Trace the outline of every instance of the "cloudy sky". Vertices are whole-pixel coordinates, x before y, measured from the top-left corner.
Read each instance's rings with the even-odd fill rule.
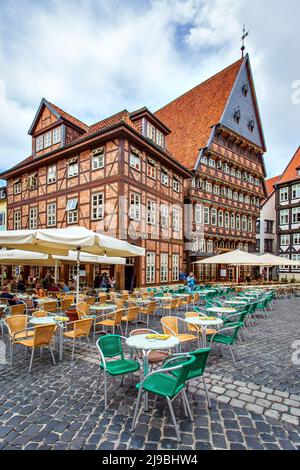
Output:
[[[247,41],[268,149],[265,160],[269,177],[280,174],[300,143],[299,131],[300,115],[300,65],[299,54],[300,34],[299,29],[300,5],[299,0],[233,0],[0,0],[0,170],[6,169],[29,155],[31,150],[31,140],[27,133],[41,99],[45,97],[88,124],[92,123],[125,108],[133,110],[145,105],[154,111],[181,94],[239,58],[242,26],[245,22],[251,34]]]

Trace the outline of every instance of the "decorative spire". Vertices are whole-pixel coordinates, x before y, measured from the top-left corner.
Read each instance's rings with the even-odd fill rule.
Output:
[[[244,57],[245,45],[245,40],[249,34],[249,31],[246,32],[245,23],[243,26],[243,34],[241,38],[242,44],[241,48],[242,54],[242,58]]]

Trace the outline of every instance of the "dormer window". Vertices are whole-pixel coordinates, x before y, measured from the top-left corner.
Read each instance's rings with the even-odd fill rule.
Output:
[[[156,130],[156,141],[157,145],[158,145],[163,148],[164,148],[164,136],[160,131]]]
[[[138,171],[140,171],[141,167],[141,153],[136,149],[132,147],[130,149],[130,167]]]
[[[61,142],[61,127],[58,127],[53,130],[53,144],[56,144]]]
[[[155,141],[155,127],[151,124],[148,122],[147,123],[147,136],[150,140]]]
[[[234,114],[234,121],[238,124],[239,124],[241,117],[241,115],[240,108],[238,107]]]
[[[51,146],[52,144],[52,132],[50,131],[44,134],[44,148],[47,148]]]
[[[35,144],[36,148],[36,152],[38,152],[43,149],[43,136],[38,136],[37,138],[36,136]]]
[[[248,127],[251,133],[252,132],[253,132],[255,128],[255,123],[254,118],[253,118],[249,120]]]
[[[242,87],[242,93],[244,97],[247,97],[249,90],[249,88],[248,83],[245,83]]]

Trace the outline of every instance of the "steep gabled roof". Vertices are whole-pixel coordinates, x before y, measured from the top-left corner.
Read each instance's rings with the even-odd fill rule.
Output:
[[[28,132],[31,135],[37,123],[39,118],[42,111],[45,106],[58,118],[56,119],[62,119],[74,125],[78,128],[85,132],[88,130],[89,126],[88,126],[84,123],[78,119],[66,112],[56,105],[43,98],[40,104],[32,124]]]
[[[134,124],[130,118],[130,113],[125,109],[115,114],[96,123],[90,126],[86,132],[81,138],[86,136],[90,136],[101,130],[102,130],[111,126],[119,123],[124,122],[132,127],[136,130],[138,131],[138,127]]]
[[[167,141],[169,151],[183,164],[193,170],[196,164],[200,149],[207,146],[213,126],[219,123],[223,114],[231,92],[243,62],[242,58],[228,67],[184,94],[162,108],[155,113],[171,130],[171,134]]]
[[[295,179],[300,178],[297,171],[300,167],[300,145],[284,171],[281,176],[281,177],[277,183],[278,184],[280,184],[291,181]]]
[[[269,197],[274,191],[275,190],[273,186],[280,180],[281,176],[282,175],[278,175],[278,176],[273,177],[266,180],[265,181],[266,189],[267,193],[267,197]]]

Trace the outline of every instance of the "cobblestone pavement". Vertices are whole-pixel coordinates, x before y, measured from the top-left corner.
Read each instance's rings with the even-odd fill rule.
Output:
[[[148,413],[141,410],[135,432],[131,433],[133,405],[137,395],[135,387],[126,380],[122,387],[119,381],[110,382],[109,393],[109,409],[105,412],[102,390],[96,391],[98,372],[98,358],[95,347],[93,356],[84,345],[77,352],[74,362],[70,360],[71,348],[65,347],[65,361],[53,366],[46,350],[42,359],[35,357],[32,375],[28,373],[28,359],[25,363],[23,349],[17,348],[15,366],[0,365],[0,449],[187,449],[300,449],[300,434],[299,417],[300,413],[299,368],[291,363],[293,340],[300,339],[300,299],[275,301],[271,315],[266,319],[258,318],[256,326],[247,328],[245,341],[238,346],[240,361],[235,369],[228,353],[220,358],[218,350],[214,349],[210,357],[207,376],[212,400],[212,409],[208,411],[201,387],[197,382],[190,384],[188,394],[194,416],[194,423],[183,417],[180,401],[175,402],[175,412],[181,429],[182,443],[177,443],[170,416],[163,400],[157,400],[155,407],[150,395]],[[154,320],[151,326],[159,329],[159,320]]]

